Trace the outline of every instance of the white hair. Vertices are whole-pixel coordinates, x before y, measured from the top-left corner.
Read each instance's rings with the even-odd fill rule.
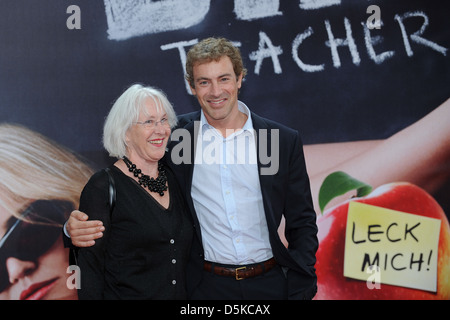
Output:
[[[103,143],[104,147],[111,157],[115,157],[119,159],[123,158],[126,154],[127,147],[126,142],[126,131],[132,126],[133,122],[138,121],[141,112],[146,112],[145,105],[145,99],[149,98],[153,99],[158,113],[162,110],[166,113],[170,127],[173,128],[177,125],[177,117],[172,105],[168,100],[166,96],[161,90],[147,86],[145,87],[139,84],[134,84],[127,89],[116,101],[110,111],[105,121],[103,133]]]
[[[0,127],[0,171],[0,205],[13,215],[17,214],[11,204],[12,200],[25,203],[40,199],[45,200],[52,200],[56,199],[69,201],[78,209],[80,192],[94,171],[73,152],[41,134],[19,125],[2,123]]]

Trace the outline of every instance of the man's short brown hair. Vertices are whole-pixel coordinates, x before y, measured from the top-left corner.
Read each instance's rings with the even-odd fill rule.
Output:
[[[213,61],[219,61],[224,56],[228,56],[232,62],[234,71],[237,79],[242,73],[243,79],[247,73],[247,69],[244,67],[241,55],[240,50],[228,40],[224,38],[217,38],[211,37],[203,40],[193,46],[187,53],[186,70],[186,79],[189,83],[191,87],[195,88],[193,68],[196,63],[203,63]]]

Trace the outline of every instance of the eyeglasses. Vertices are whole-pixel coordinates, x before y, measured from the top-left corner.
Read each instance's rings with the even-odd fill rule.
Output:
[[[157,128],[156,127],[158,123],[162,126],[166,126],[169,124],[167,118],[164,118],[159,121],[152,120],[148,120],[143,122],[134,122],[135,124],[139,124],[144,126],[144,127],[149,129],[153,128]]]
[[[9,257],[13,257],[23,261],[36,261],[42,255],[49,250],[62,233],[62,225],[65,221],[66,213],[70,212],[74,209],[73,204],[67,201],[57,200],[38,200],[34,202],[21,213],[21,218],[11,217],[7,222],[8,229],[4,236],[0,239],[0,292],[4,291],[10,284],[6,261]]]

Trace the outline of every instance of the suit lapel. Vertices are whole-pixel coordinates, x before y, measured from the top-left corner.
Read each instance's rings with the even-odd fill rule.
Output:
[[[186,165],[185,166],[185,183],[186,191],[190,194],[191,190],[193,174],[196,146],[197,145],[196,141],[198,137],[198,129],[196,124],[195,126],[195,121],[193,121],[189,123],[184,127],[189,133],[191,141],[190,146],[190,163]]]
[[[196,214],[195,209],[191,195],[192,183],[194,166],[195,154],[197,142],[199,126],[200,116],[200,112],[198,112],[198,116],[193,117],[183,128],[189,132],[189,136],[191,140],[190,147],[190,162],[183,165],[184,181],[184,190],[188,205],[193,218],[196,231],[201,243],[201,238],[200,227],[197,215]]]
[[[269,232],[272,236],[277,233],[278,224],[275,221],[275,215],[272,210],[272,204],[271,206],[270,196],[275,175],[261,174],[261,169],[270,166],[270,164],[265,164],[261,162],[261,152],[267,152],[267,154],[271,154],[271,132],[270,128],[265,120],[252,112],[252,117],[253,127],[255,131],[257,138],[256,140],[258,165],[258,172],[263,202],[264,209]],[[263,143],[268,145],[265,150],[261,150],[261,146]],[[265,132],[267,134],[264,136]]]
[[[256,136],[256,144],[258,167],[258,172],[262,191],[264,196],[264,190],[270,190],[273,180],[273,175],[261,175],[261,169],[270,166],[270,164],[265,164],[261,162],[261,152],[267,152],[267,154],[271,154],[271,131],[264,119],[253,113],[251,113],[252,121]],[[261,144],[266,144],[265,150],[261,150]]]

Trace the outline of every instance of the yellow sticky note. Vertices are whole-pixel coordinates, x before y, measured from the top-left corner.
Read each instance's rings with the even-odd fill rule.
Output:
[[[352,201],[349,205],[346,232],[344,263],[344,276],[369,282],[380,283],[412,288],[435,292],[437,291],[437,267],[440,226],[441,220],[397,211]]]

